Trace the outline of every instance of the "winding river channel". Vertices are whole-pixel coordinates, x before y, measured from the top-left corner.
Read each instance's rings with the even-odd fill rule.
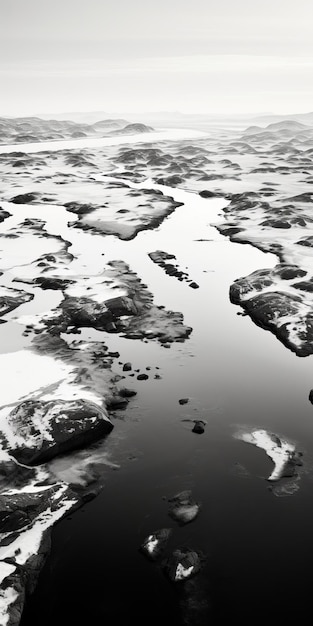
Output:
[[[189,622],[194,626],[202,623],[217,626],[235,621],[244,624],[270,624],[296,617],[309,605],[313,543],[313,409],[307,398],[313,383],[312,358],[297,358],[270,334],[257,326],[229,301],[229,286],[236,279],[257,269],[275,266],[277,259],[250,246],[232,243],[214,228],[228,202],[223,199],[204,199],[194,193],[159,185],[149,180],[131,187],[160,190],[183,204],[155,230],[142,231],[131,241],[122,241],[114,236],[103,236],[68,228],[69,215],[62,206],[55,209],[53,217],[43,214],[47,207],[40,206],[40,219],[47,219],[47,230],[72,241],[71,253],[94,273],[103,260],[123,259],[142,279],[154,296],[155,303],[184,314],[184,323],[193,328],[190,339],[167,348],[155,342],[145,342],[85,329],[79,338],[104,340],[111,350],[120,352],[113,369],[122,374],[122,362],[130,361],[134,368],[149,373],[149,380],[139,381],[127,374],[123,383],[137,390],[137,396],[117,418],[107,444],[111,461],[120,469],[109,469],[104,489],[98,497],[56,525],[52,534],[52,550],[36,589],[25,610],[22,626],[40,626],[44,623],[62,626],[75,624],[119,626],[134,623],[139,626],[163,623],[179,626],[184,623],[182,613],[183,592],[168,581],[160,568],[142,555],[138,549],[145,537],[158,528],[173,528],[171,546],[183,545],[205,552],[206,564],[199,585],[206,581],[207,612],[202,620]],[[267,480],[273,465],[262,450],[237,440],[234,436],[241,427],[266,429],[293,441],[304,454],[303,472],[292,490],[272,489]],[[202,505],[196,521],[181,527],[168,517],[168,497],[188,488]],[[200,287],[196,290],[168,275],[148,258],[148,253],[159,249],[174,254],[178,264]],[[194,418],[207,422],[202,436],[191,432]],[[35,300],[23,306],[24,315],[34,312]],[[36,213],[36,206],[28,206],[28,217]],[[179,398],[189,398],[188,404],[180,405]]]

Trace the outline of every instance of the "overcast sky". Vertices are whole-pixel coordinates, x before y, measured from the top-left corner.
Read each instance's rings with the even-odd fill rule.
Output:
[[[0,114],[12,115],[50,112],[103,110],[112,113],[169,110],[206,113],[302,112],[313,110],[313,46],[312,42],[313,0],[180,0],[0,0]]]

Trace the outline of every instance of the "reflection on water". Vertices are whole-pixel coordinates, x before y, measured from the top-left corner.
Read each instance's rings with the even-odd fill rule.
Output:
[[[104,339],[112,350],[120,353],[114,368],[122,373],[122,362],[130,361],[134,368],[148,373],[150,379],[141,382],[127,372],[122,383],[137,390],[138,394],[125,413],[115,417],[115,428],[107,443],[113,461],[121,466],[118,471],[108,470],[106,485],[99,497],[56,526],[52,539],[52,553],[41,576],[40,583],[22,621],[23,626],[41,626],[45,614],[45,624],[107,624],[118,626],[134,622],[140,625],[166,623],[178,626],[185,623],[218,625],[240,620],[242,624],[259,624],[298,616],[308,603],[311,565],[313,512],[312,501],[313,410],[307,398],[313,382],[311,358],[300,359],[290,352],[269,333],[256,326],[228,301],[228,289],[233,280],[258,268],[274,266],[276,259],[248,246],[230,243],[210,225],[226,202],[222,200],[206,200],[179,190],[159,187],[184,204],[156,230],[141,232],[134,241],[124,242],[108,236],[104,240],[105,261],[120,258],[129,263],[155,295],[155,303],[183,312],[186,324],[194,327],[189,341],[166,347],[84,329],[82,338]],[[275,497],[266,479],[274,467],[262,450],[233,438],[238,426],[268,429],[296,442],[298,449],[304,452],[304,471],[299,490],[290,497]],[[187,595],[183,588],[169,583],[159,566],[148,562],[138,549],[145,537],[161,527],[173,527],[170,548],[182,545],[203,551],[207,556],[205,568]],[[168,515],[168,498],[185,489],[191,489],[196,500],[201,502],[200,514],[194,522],[180,528]],[[146,256],[156,248],[175,254],[179,265],[201,287],[196,291],[168,276]],[[203,419],[208,423],[202,436],[192,433],[192,424],[185,419]],[[85,244],[97,246],[98,236],[83,233]],[[72,230],[73,253],[82,234]],[[205,594],[206,612],[197,613],[197,606]],[[180,406],[178,399],[188,397],[189,403]],[[160,378],[154,378],[157,366]]]

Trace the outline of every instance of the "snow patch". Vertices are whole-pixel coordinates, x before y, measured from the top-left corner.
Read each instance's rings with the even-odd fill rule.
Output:
[[[184,566],[180,563],[179,563],[176,570],[175,576],[175,580],[183,580],[189,577],[191,574],[194,568],[194,566],[190,566],[189,568],[184,568]]]
[[[22,350],[12,353],[0,354],[1,383],[2,381],[1,398],[1,406],[16,403],[20,401],[33,392],[41,388],[65,379],[72,373],[73,368],[49,356],[38,355],[28,350]]]
[[[275,467],[267,480],[274,481],[279,480],[282,476],[286,465],[296,450],[294,445],[263,429],[258,430],[255,430],[249,433],[245,432],[238,433],[234,436],[238,439],[256,446],[259,448],[263,449],[273,462]]]

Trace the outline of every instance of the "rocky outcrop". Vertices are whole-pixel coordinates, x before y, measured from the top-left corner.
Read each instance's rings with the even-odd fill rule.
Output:
[[[119,333],[128,338],[137,339],[156,339],[164,345],[177,341],[183,341],[192,333],[192,328],[184,325],[182,313],[167,310],[162,306],[153,305],[153,295],[142,282],[136,273],[132,272],[127,264],[120,260],[109,262],[108,279],[115,284],[124,295],[100,301],[102,282],[95,286],[95,298],[82,295],[80,297],[68,296],[65,287],[65,297],[57,308],[40,320],[38,330],[42,331],[43,325],[52,334],[56,336],[64,332],[85,327],[90,327],[108,332]]]
[[[241,304],[254,322],[261,327],[269,330],[287,347],[301,357],[307,356],[313,353],[313,315],[311,307],[303,303],[300,297],[284,292],[269,291],[245,300],[241,300]],[[235,295],[232,291],[231,299],[234,303],[238,298],[238,292],[236,288]]]
[[[176,277],[180,281],[186,281],[190,287],[194,288],[198,288],[198,285],[190,280],[188,273],[184,272],[180,270],[177,264],[167,261],[172,261],[176,260],[175,255],[159,250],[154,251],[148,254],[148,255],[152,261],[164,270],[167,275]]]
[[[167,560],[164,568],[167,575],[172,582],[182,582],[187,580],[198,573],[201,567],[201,559],[199,554],[194,550],[192,550],[187,547],[180,547],[175,550]]]
[[[26,204],[33,203],[40,198],[40,194],[39,194],[35,192],[27,192],[29,193],[20,194],[11,198],[10,202],[17,204]]]
[[[310,298],[313,291],[313,284],[311,279],[304,281],[295,281],[296,278],[306,275],[306,271],[295,265],[285,264],[279,264],[272,269],[258,270],[246,277],[238,279],[230,286],[230,299],[232,303],[242,306],[246,312],[256,324],[271,331],[283,344],[299,356],[307,356],[313,353],[313,323],[312,304]]]
[[[0,533],[6,533],[20,530],[30,525],[38,515],[45,511],[48,505],[52,500],[54,495],[59,488],[55,485],[50,487],[48,486],[41,491],[27,492],[28,491],[5,492],[0,495]]]
[[[77,298],[73,297],[69,297],[65,298],[60,305],[63,313],[61,323],[66,326],[72,325],[76,327],[92,327],[101,330],[117,330],[117,326],[113,324],[123,316],[136,315],[138,312],[138,307],[132,299],[126,296],[108,299],[104,303],[99,303],[91,299],[84,297]]]
[[[1,208],[0,206],[0,223],[2,222],[6,219],[12,215],[7,211]]]
[[[26,595],[34,591],[40,571],[50,549],[50,529],[52,525],[74,506],[76,505],[78,498],[66,485],[59,483],[52,486],[43,484],[49,476],[46,472],[39,470],[37,477],[32,483],[28,484],[18,493],[14,489],[2,494],[0,502],[1,517],[6,516],[7,522],[7,528],[2,529],[0,537],[0,580],[1,584],[0,599],[0,612],[1,624],[8,626],[19,626]],[[12,523],[12,528],[8,527],[10,519]]]
[[[21,463],[28,465],[44,463],[56,456],[87,445],[108,434],[113,427],[105,410],[90,402],[80,399],[71,401],[62,400],[56,401],[37,401],[29,400],[20,404],[10,412],[7,418],[7,429],[5,433],[6,439],[12,455]]]
[[[34,295],[21,290],[14,289],[9,287],[0,286],[0,316],[2,316],[18,307],[19,306],[33,299]]]

